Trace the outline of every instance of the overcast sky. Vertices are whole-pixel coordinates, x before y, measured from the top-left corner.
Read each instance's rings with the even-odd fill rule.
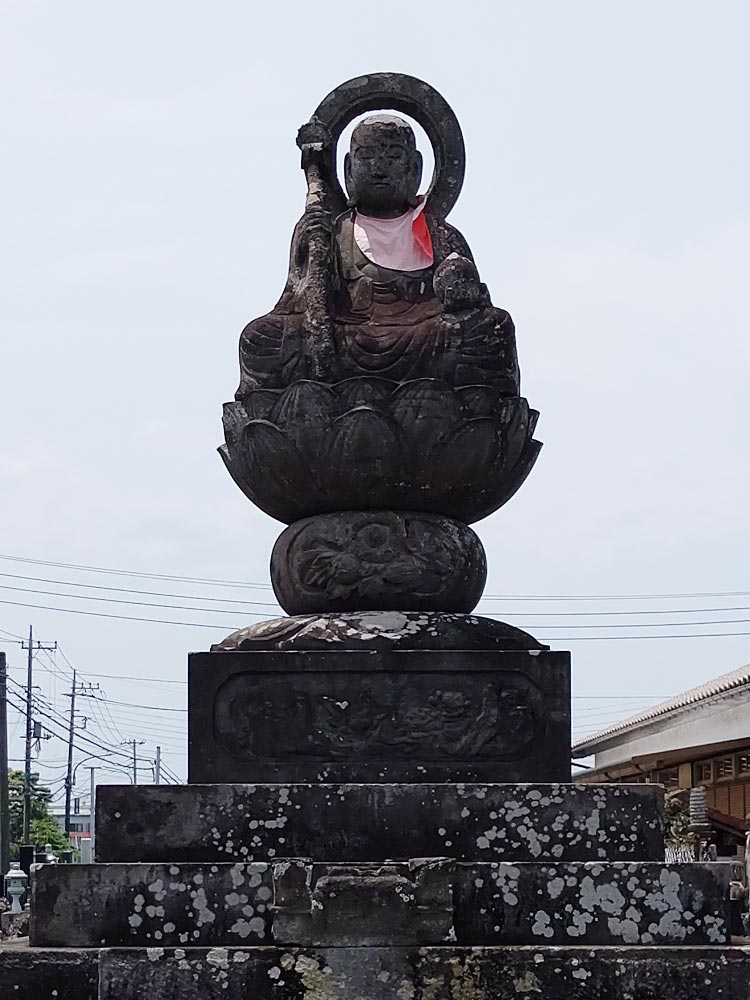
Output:
[[[329,90],[354,75],[388,69],[422,77],[442,92],[461,120],[468,154],[465,188],[451,219],[467,237],[495,303],[515,316],[524,393],[541,414],[537,435],[546,445],[528,482],[507,506],[477,526],[489,555],[488,595],[625,595],[742,593],[733,596],[605,601],[487,600],[479,607],[572,651],[576,697],[634,695],[655,701],[750,660],[750,636],[574,642],[576,636],[750,632],[750,624],[668,625],[750,618],[748,527],[748,267],[750,244],[748,112],[750,9],[744,2],[508,2],[405,4],[197,2],[4,2],[0,62],[2,93],[2,434],[0,552],[31,559],[254,584],[245,590],[92,573],[0,560],[0,573],[196,596],[195,608],[223,607],[217,597],[271,602],[267,559],[281,526],[252,507],[231,481],[215,451],[221,440],[221,403],[232,398],[238,379],[237,340],[244,323],[272,308],[284,284],[290,235],[305,200],[295,132]],[[130,677],[184,681],[188,650],[202,649],[252,618],[240,609],[228,615],[61,598],[60,592],[185,605],[187,601],[0,576],[1,586],[56,591],[53,595],[0,589],[0,599],[113,614],[217,623],[205,629],[142,623],[0,604],[0,629],[58,641],[71,663],[97,680],[112,701],[183,709],[185,686],[126,681]],[[172,769],[183,777],[184,714],[111,706],[116,736],[144,738],[144,761],[160,739]],[[577,700],[577,732],[629,713],[636,702]],[[64,660],[55,679],[39,656],[39,683],[57,711],[66,711]],[[660,611],[659,615],[602,617],[608,628],[580,630],[587,618],[539,616],[560,611]],[[41,750],[49,778],[62,776],[63,746],[53,739]],[[8,642],[13,677],[22,681],[22,652]],[[733,612],[683,613],[701,608],[740,608]]]

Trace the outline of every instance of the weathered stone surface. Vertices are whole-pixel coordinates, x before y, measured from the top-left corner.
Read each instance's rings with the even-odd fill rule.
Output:
[[[455,939],[461,944],[567,944],[643,945],[726,944],[730,938],[728,896],[731,866],[724,864],[590,863],[557,864],[490,864],[457,866],[455,874]]]
[[[455,863],[447,859],[421,859],[406,863],[376,864],[313,864],[297,858],[274,864],[273,940],[276,944],[355,946],[438,944],[453,940]]]
[[[236,484],[261,510],[287,523],[338,510],[392,510],[436,513],[470,524],[497,510],[518,491],[534,464],[542,445],[532,437],[539,416],[522,396],[503,393],[503,387],[491,384],[451,386],[446,368],[456,368],[456,353],[445,354],[443,362],[436,351],[432,368],[437,377],[409,379],[350,377],[339,368],[328,381],[299,380],[284,388],[250,388],[241,398],[224,405],[225,444],[219,451]],[[476,310],[480,336],[485,327],[493,355],[515,354],[515,334],[509,315],[495,310]],[[295,356],[302,361],[305,346],[300,330]],[[514,381],[498,356],[501,381]],[[401,328],[399,333],[410,341],[411,330]],[[249,361],[254,347],[246,341]],[[445,326],[457,325],[452,318]]]
[[[277,539],[271,558],[271,581],[280,606],[291,616],[366,609],[389,612],[395,607],[412,611],[471,612],[480,599],[486,579],[486,556],[478,536],[466,525],[438,514],[368,511],[344,511],[307,518],[290,525]]]
[[[480,650],[497,651],[520,650],[545,650],[549,648],[524,631],[506,623],[476,615],[456,614],[444,612],[419,612],[399,610],[331,613],[285,617],[258,622],[232,633],[221,642],[211,647],[211,651],[252,652],[261,650],[338,652],[352,650],[366,651],[421,650],[454,651]]]
[[[446,858],[386,864],[334,865],[287,861],[274,865],[273,940],[278,944],[322,946],[436,944],[454,940],[463,945],[514,944],[642,944],[646,945],[723,944],[729,943],[728,895],[729,865],[692,865],[571,863],[564,865],[529,863],[451,863]]]
[[[549,1000],[747,1000],[750,995],[750,949],[709,947],[653,948],[624,948],[538,947],[487,948],[430,947],[422,948],[281,949],[277,948],[102,951],[100,1000],[249,1000],[397,1000],[519,1000],[519,996]]]
[[[266,865],[223,864],[43,866],[35,875],[31,943],[36,946],[226,946],[267,943],[301,946],[370,946],[436,944],[453,941],[463,945],[516,944],[721,944],[729,941],[728,900],[729,866],[721,864],[591,863],[460,863],[445,858],[383,863],[312,863],[302,858],[276,862],[271,873]]]
[[[540,651],[397,651],[194,653],[189,658],[189,743],[188,776],[189,782],[358,781],[563,781],[570,777],[569,654]]]
[[[683,947],[661,948],[605,947],[509,947],[345,948],[303,949],[270,947],[165,949],[160,947],[92,950],[31,949],[17,946],[0,946],[0,1000],[173,1000],[393,1000],[400,996],[418,1000],[517,1000],[525,996],[547,1000],[747,1000],[750,995],[750,947]]]
[[[448,856],[461,860],[514,861],[663,860],[663,788],[654,785],[494,784],[409,784],[405,785],[311,784],[269,785],[224,784],[176,786],[97,786],[96,851],[97,861],[263,861],[283,857],[309,857],[317,861],[346,862]]]
[[[27,942],[15,943],[0,945],[0,1000],[98,1000],[99,962],[98,952],[94,950],[30,949]]]
[[[270,904],[273,893],[270,869],[266,864],[225,864],[218,865],[173,864],[44,865],[36,871],[32,884],[32,914],[30,939],[33,946],[199,945],[257,943],[270,939]]]

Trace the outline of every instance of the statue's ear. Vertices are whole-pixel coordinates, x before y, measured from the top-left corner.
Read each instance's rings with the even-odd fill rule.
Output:
[[[418,190],[422,180],[423,166],[423,158],[421,153],[416,149],[413,159],[413,172],[415,193]]]
[[[353,189],[351,181],[351,157],[349,153],[346,153],[344,160],[344,176],[346,189],[350,199],[353,197]]]

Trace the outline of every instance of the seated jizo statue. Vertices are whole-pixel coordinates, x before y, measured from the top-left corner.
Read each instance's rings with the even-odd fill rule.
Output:
[[[465,161],[463,138],[454,111],[433,87],[405,74],[373,73],[346,81],[329,93],[297,135],[307,184],[306,208],[293,234],[288,281],[276,308],[244,329],[240,349],[241,382],[234,401],[224,404],[222,458],[238,486],[256,506],[289,526],[276,541],[271,560],[272,583],[281,607],[290,615],[403,610],[465,616],[475,608],[486,579],[486,559],[480,540],[469,526],[497,510],[515,494],[533,466],[541,445],[532,438],[538,414],[520,394],[514,328],[507,311],[493,307],[463,235],[445,221],[461,192]],[[423,128],[435,154],[432,177],[421,195],[422,161],[412,127],[400,115],[407,115]],[[490,641],[538,649],[537,641],[489,624]],[[356,122],[344,166],[345,193],[337,174],[337,143],[351,122]],[[461,650],[484,643],[452,621],[446,627]],[[435,620],[430,621],[428,643],[449,641],[447,631],[430,632]],[[268,640],[264,629],[247,642]]]
[[[454,385],[492,385],[503,395],[516,396],[520,389],[513,322],[506,311],[492,307],[486,286],[480,281],[467,240],[432,207],[429,196],[418,195],[422,174],[422,161],[413,130],[405,120],[392,114],[374,114],[363,119],[354,129],[345,163],[345,181],[348,198],[345,211],[338,211],[330,175],[331,140],[324,125],[315,119],[302,128],[298,139],[308,183],[307,207],[293,234],[288,282],[274,311],[247,324],[240,341],[241,382],[236,396],[239,400],[256,388],[280,389],[304,378],[333,383],[356,376],[376,376],[399,382],[422,378],[436,378]]]

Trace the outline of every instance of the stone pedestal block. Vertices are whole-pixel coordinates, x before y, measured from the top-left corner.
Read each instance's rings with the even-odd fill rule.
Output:
[[[513,864],[457,865],[455,877],[454,917],[456,941],[469,945],[552,943],[556,944],[635,945],[727,944],[730,940],[728,898],[731,864],[593,863]]]
[[[569,654],[537,650],[505,651],[359,650],[279,652],[275,651],[193,653],[189,659],[189,782],[295,782],[566,781],[570,774]]]
[[[99,950],[59,949],[30,949],[27,942],[0,944],[0,1000],[99,1000]]]
[[[552,1000],[748,1000],[750,976],[750,948],[726,947],[631,948],[627,947],[508,947],[466,948],[445,946],[420,948],[157,948],[103,949],[98,951],[0,950],[0,1000],[39,1000],[50,996],[60,1000],[258,1000],[394,1000],[398,997],[425,1000],[514,1000],[521,998]]]
[[[441,784],[324,784],[232,784],[172,786],[101,786],[97,787],[96,852],[98,862],[171,861],[266,861],[273,858],[299,856],[319,861],[350,862],[445,856],[460,860],[518,861],[661,860],[664,856],[663,817],[663,787],[650,785],[504,784]]]
[[[274,889],[268,864],[224,864],[217,865],[171,864],[44,865],[35,872],[32,883],[32,914],[30,936],[31,945],[48,947],[134,946],[176,946],[257,944],[271,941],[271,905]]]
[[[456,863],[449,858],[382,863],[313,863],[306,859],[289,859],[273,864],[219,864],[42,866],[34,875],[31,943],[36,946],[82,946],[225,947],[261,944],[350,947],[436,945],[455,941],[462,945],[537,944],[638,945],[725,944],[729,942],[728,895],[730,864],[586,863]]]
[[[297,859],[277,863],[273,868],[274,893],[273,916],[273,939],[278,944],[370,946],[437,944],[454,940],[454,901],[455,863],[448,859],[422,859],[406,863],[345,865],[313,864]]]

